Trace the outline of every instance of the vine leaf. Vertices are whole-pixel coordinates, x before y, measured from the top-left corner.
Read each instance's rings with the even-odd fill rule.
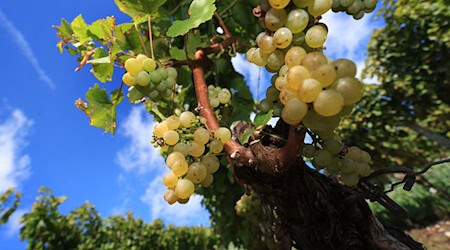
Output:
[[[273,113],[273,110],[269,110],[269,112],[265,113],[258,113],[255,117],[254,121],[254,125],[257,127],[264,126],[269,122],[272,117]]]
[[[111,93],[110,99],[108,99],[107,91],[104,89],[100,89],[99,85],[95,83],[94,87],[90,88],[86,94],[86,99],[88,103],[86,103],[80,98],[75,102],[75,106],[83,112],[90,117],[90,125],[104,129],[105,133],[108,132],[114,134],[116,129],[116,106],[123,100],[123,96],[120,90],[116,90]]]
[[[168,30],[167,32],[167,36],[174,37],[186,34],[190,30],[197,27],[201,24],[209,20],[213,17],[216,8],[214,4],[215,0],[193,0],[188,10],[188,14],[190,15],[189,19],[183,20],[176,20]]]
[[[83,18],[82,15],[78,15],[71,23],[71,25],[74,35],[78,38],[78,42],[81,44],[83,44],[88,41],[92,39],[91,38],[88,33],[89,28],[87,24]]]
[[[157,12],[160,6],[164,4],[168,0],[114,0],[119,9],[126,14],[132,17],[135,23],[141,23],[147,21],[147,16],[151,16]]]

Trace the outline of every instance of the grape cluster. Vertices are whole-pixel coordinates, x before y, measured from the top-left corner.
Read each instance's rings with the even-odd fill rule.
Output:
[[[169,97],[172,95],[175,84],[176,86],[177,73],[176,69],[171,67],[163,68],[165,67],[158,67],[155,61],[143,54],[139,54],[134,58],[130,58],[125,61],[125,68],[127,72],[123,76],[121,81],[132,88],[137,85],[147,88],[146,91],[149,97],[152,101],[157,101],[164,97]]]
[[[260,5],[265,13],[260,23],[267,29],[255,38],[257,47],[249,49],[246,55],[247,60],[258,66],[264,66],[270,72],[275,73],[267,90],[265,99],[261,100],[258,107],[261,112],[266,112],[272,109],[275,116],[279,116],[288,124],[295,125],[301,122],[317,137],[314,145],[304,145],[303,154],[306,158],[311,158],[314,166],[318,169],[326,168],[330,172],[341,173],[343,182],[353,186],[360,176],[370,175],[370,157],[367,152],[359,150],[364,156],[364,160],[352,158],[343,153],[344,146],[334,132],[343,117],[350,114],[355,103],[361,99],[363,94],[363,85],[355,76],[357,72],[356,64],[349,59],[339,59],[334,61],[323,54],[323,46],[328,36],[328,28],[316,18],[331,9],[333,4],[333,0],[267,0],[262,0]],[[355,149],[351,146],[350,151]]]
[[[208,88],[208,95],[210,103],[212,107],[213,108],[217,108],[221,105],[227,105],[231,103],[231,99],[232,95],[229,89],[213,86],[215,85],[209,85]]]
[[[353,16],[353,18],[357,20],[361,19],[364,15],[366,13],[370,13],[374,11],[376,7],[378,0],[333,0],[332,7],[332,11],[337,12],[345,12],[349,15]]]
[[[352,186],[356,185],[361,177],[369,176],[372,171],[370,166],[371,158],[369,153],[355,146],[346,148],[336,136],[334,138],[323,140],[322,144],[305,144],[302,152],[302,156],[312,159],[313,166],[317,169],[325,169],[332,174],[340,174],[342,182],[347,185]]]
[[[216,130],[213,137],[209,132],[195,115],[192,112],[186,111],[178,115],[172,115],[162,122],[157,124],[154,128],[154,141],[157,146],[167,147],[168,155],[166,159],[166,165],[171,171],[164,176],[163,181],[164,185],[168,188],[165,193],[164,198],[170,204],[177,202],[182,204],[186,203],[195,190],[195,184],[199,184],[204,187],[208,187],[213,183],[214,179],[213,174],[219,169],[220,163],[219,159],[216,155],[222,152],[224,144],[231,139],[231,132],[228,128],[222,127]],[[209,152],[206,151],[209,147]]]

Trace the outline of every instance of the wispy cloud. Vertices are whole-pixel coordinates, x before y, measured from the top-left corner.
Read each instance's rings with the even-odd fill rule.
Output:
[[[28,144],[27,137],[33,124],[31,120],[26,117],[22,111],[16,109],[11,112],[10,116],[3,121],[0,116],[0,193],[11,187],[20,185],[20,182],[28,178],[30,171],[30,157],[26,154],[22,153],[24,147]]]
[[[154,126],[153,117],[146,112],[143,106],[138,107],[133,107],[129,115],[125,120],[123,124],[123,128],[118,132],[130,140],[129,144],[123,149],[117,153],[117,162],[121,168],[127,172],[136,172],[140,174],[146,173],[161,167],[164,163],[163,159],[160,155],[158,149],[154,148],[150,141],[151,141]]]
[[[197,226],[201,225],[206,226],[210,226],[209,218],[209,214],[205,208],[201,204],[202,197],[198,195],[193,195],[187,204],[180,204],[176,203],[172,205],[168,205],[164,198],[164,193],[166,189],[162,183],[163,175],[154,177],[156,178],[150,183],[143,196],[141,196],[141,201],[147,204],[150,208],[151,220],[158,219],[158,218],[163,219],[165,223],[172,224],[179,226]]]
[[[35,70],[41,80],[45,82],[51,89],[55,89],[55,85],[53,81],[45,71],[43,70],[33,52],[30,45],[27,41],[24,36],[4,14],[0,9],[0,27],[2,27],[9,33],[13,40],[20,49],[26,58],[31,64]]]
[[[263,67],[259,67],[253,64],[248,62],[245,58],[245,54],[238,54],[231,59],[234,69],[238,72],[243,75],[246,82],[249,87],[254,99],[256,100],[260,100],[264,98],[266,89],[270,84],[270,74]]]
[[[118,177],[117,182],[119,186],[119,196],[121,201],[120,205],[116,206],[112,209],[112,214],[116,215],[120,214],[124,214],[128,210],[128,206],[130,202],[131,198],[130,198],[133,193],[133,189],[131,185],[128,183],[126,178],[124,174],[122,172]]]

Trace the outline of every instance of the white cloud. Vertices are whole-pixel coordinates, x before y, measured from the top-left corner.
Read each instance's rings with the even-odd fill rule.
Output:
[[[21,50],[26,59],[30,62],[41,80],[45,82],[51,89],[55,89],[55,85],[52,79],[48,75],[41,67],[39,62],[35,56],[29,44],[22,33],[18,30],[10,20],[5,16],[0,9],[0,27],[3,27],[10,35],[16,44]]]
[[[246,82],[249,87],[254,99],[256,100],[260,100],[264,98],[266,89],[270,84],[270,74],[264,68],[260,67],[248,62],[245,58],[245,54],[238,54],[231,59],[234,69],[238,72],[243,75]]]
[[[361,72],[365,65],[364,60],[365,62],[367,44],[372,34],[373,30],[380,27],[381,23],[375,21],[375,12],[365,15],[361,20],[355,20],[350,16],[344,13],[336,13],[329,11],[323,17],[321,21],[327,25],[329,30],[327,41],[325,44],[326,49],[325,54],[335,59],[344,58],[350,59],[356,63],[358,68],[357,78],[361,76]],[[377,82],[377,79],[373,78],[363,80],[366,83],[373,83]]]
[[[130,195],[131,197],[133,191],[132,187],[128,184],[125,175],[121,173],[118,177],[117,181],[119,186],[120,191],[119,196],[121,201],[121,205],[115,206],[112,210],[112,214],[116,215],[120,214],[124,214],[128,210],[127,207],[130,201]]]
[[[140,174],[142,174],[163,167],[164,161],[159,153],[159,149],[153,147],[151,143],[153,128],[155,124],[153,121],[153,117],[146,112],[143,106],[133,107],[129,115],[126,119],[121,130],[119,132],[124,136],[130,139],[130,143],[123,149],[117,153],[117,162],[122,169],[128,172],[135,171]]]
[[[15,109],[7,119],[3,121],[0,120],[0,193],[11,187],[20,185],[20,182],[28,178],[30,171],[30,157],[26,154],[22,153],[23,148],[28,144],[26,140],[32,126],[33,122],[24,115],[22,111]]]
[[[154,177],[156,178],[150,183],[143,196],[141,196],[141,201],[150,206],[151,220],[158,219],[163,219],[165,223],[172,224],[179,226],[197,226],[201,225],[205,226],[209,226],[209,215],[206,209],[201,204],[202,197],[198,195],[193,195],[187,204],[180,204],[176,203],[170,206],[164,199],[164,193],[166,189],[162,183],[163,175]]]
[[[11,237],[17,236],[19,233],[21,227],[21,223],[19,223],[19,219],[26,213],[29,211],[25,209],[18,209],[12,214],[8,221],[6,225],[6,236]]]

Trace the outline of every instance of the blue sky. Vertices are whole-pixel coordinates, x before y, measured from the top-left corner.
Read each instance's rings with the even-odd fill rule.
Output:
[[[61,17],[71,20],[81,13],[88,23],[109,15],[114,15],[118,23],[129,21],[128,17],[118,11],[112,0],[104,1],[65,1],[48,0],[27,2],[25,8],[20,1],[0,1],[0,45],[3,61],[0,68],[2,90],[0,94],[0,193],[12,185],[24,194],[21,206],[9,224],[0,228],[0,247],[5,250],[24,249],[24,243],[19,242],[17,218],[29,209],[36,196],[39,187],[44,186],[51,188],[56,195],[65,195],[70,197],[61,208],[64,213],[72,210],[86,201],[92,202],[103,216],[119,214],[129,210],[148,221],[161,217],[165,222],[180,225],[209,225],[208,213],[200,205],[201,197],[197,196],[186,206],[167,206],[162,197],[164,190],[161,179],[165,171],[162,159],[149,143],[153,124],[151,117],[146,114],[143,108],[125,103],[118,109],[118,132],[114,137],[88,125],[88,117],[74,107],[74,101],[85,94],[87,88],[97,82],[87,67],[75,74],[76,60],[67,54],[60,55],[56,47],[57,40],[52,24],[59,24]],[[373,20],[373,15],[355,21],[343,14],[328,13],[323,19],[330,31],[326,54],[335,59],[345,57],[352,59],[362,66],[367,42],[373,28],[381,25]],[[247,63],[239,54],[233,61],[238,71],[244,74],[256,98],[262,99],[270,78],[264,71]],[[119,80],[107,84],[113,87],[119,86]],[[114,79],[120,79],[121,70],[117,70]]]

